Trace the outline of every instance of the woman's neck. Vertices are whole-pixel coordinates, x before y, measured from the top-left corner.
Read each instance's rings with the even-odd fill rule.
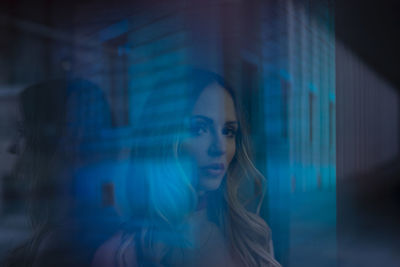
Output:
[[[196,210],[189,216],[187,223],[189,231],[193,234],[196,233],[201,233],[204,226],[210,222],[208,218],[208,207],[210,195],[210,193],[206,192],[202,194],[198,194],[198,202]]]
[[[208,205],[210,193],[206,192],[203,192],[198,194],[198,200],[196,210],[197,211],[204,209],[207,209]]]

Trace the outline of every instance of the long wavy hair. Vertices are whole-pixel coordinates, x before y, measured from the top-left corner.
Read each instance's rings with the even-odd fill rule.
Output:
[[[132,155],[132,173],[128,180],[128,194],[131,205],[131,219],[126,223],[122,240],[115,259],[120,267],[126,265],[124,254],[130,243],[134,242],[138,261],[141,265],[169,263],[170,248],[188,245],[178,234],[188,216],[195,211],[198,199],[195,187],[196,175],[188,175],[191,163],[180,157],[180,141],[188,135],[187,119],[200,93],[209,85],[216,83],[225,89],[233,99],[239,124],[239,128],[236,138],[236,153],[228,168],[226,176],[218,190],[211,192],[209,201],[213,203],[207,210],[208,216],[220,229],[231,246],[232,253],[246,266],[280,266],[272,254],[270,229],[263,219],[258,215],[265,190],[265,178],[254,165],[250,157],[248,136],[245,121],[234,91],[221,76],[203,70],[191,70],[181,83],[157,89],[149,96],[135,131],[135,142]]]

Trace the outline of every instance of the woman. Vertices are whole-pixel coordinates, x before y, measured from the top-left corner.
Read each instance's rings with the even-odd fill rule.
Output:
[[[83,142],[82,136],[93,132],[107,125],[109,120],[106,112],[107,103],[101,90],[93,84],[87,81],[79,79],[74,80],[56,79],[33,85],[22,91],[19,97],[19,103],[20,119],[17,138],[10,147],[10,152],[18,156],[13,176],[16,185],[21,194],[25,198],[32,234],[29,239],[18,247],[12,250],[5,263],[8,267],[17,266],[86,266],[90,264],[90,260],[84,259],[84,253],[76,248],[79,243],[76,237],[79,233],[76,224],[71,222],[76,219],[73,214],[74,210],[73,180],[72,175],[78,154],[79,145]],[[97,118],[94,122],[87,118],[88,113]],[[91,111],[92,105],[100,106],[99,110]],[[87,100],[82,103],[82,99]]]
[[[203,71],[193,71],[188,77],[186,86],[157,90],[150,97],[144,108],[136,135],[137,140],[132,158],[134,172],[129,180],[129,194],[132,205],[131,218],[122,231],[97,250],[92,266],[276,266],[280,266],[273,256],[273,251],[269,227],[258,214],[263,196],[264,177],[255,168],[249,156],[246,129],[233,90],[217,75]],[[248,210],[257,201],[255,213]],[[249,185],[254,184],[254,190],[249,190]]]

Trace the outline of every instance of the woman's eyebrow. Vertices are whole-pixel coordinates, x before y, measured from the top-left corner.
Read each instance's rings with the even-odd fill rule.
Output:
[[[214,121],[210,118],[206,116],[200,115],[194,115],[190,118],[193,119],[201,119],[205,121],[206,121],[207,124],[212,124],[213,122]],[[239,126],[237,125],[239,124],[237,120],[233,120],[231,121],[227,121],[226,120],[225,125],[235,126]]]
[[[202,115],[195,115],[190,118],[195,119],[201,119],[206,121],[207,123],[212,124],[213,122],[214,121],[210,118]]]
[[[238,126],[238,121],[228,121],[224,124],[234,126]]]

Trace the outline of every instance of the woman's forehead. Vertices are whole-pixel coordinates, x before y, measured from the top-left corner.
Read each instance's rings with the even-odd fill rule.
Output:
[[[199,115],[208,117],[215,121],[237,121],[235,106],[232,97],[227,90],[218,84],[214,83],[205,88],[199,96],[194,106],[192,111],[192,115]]]

